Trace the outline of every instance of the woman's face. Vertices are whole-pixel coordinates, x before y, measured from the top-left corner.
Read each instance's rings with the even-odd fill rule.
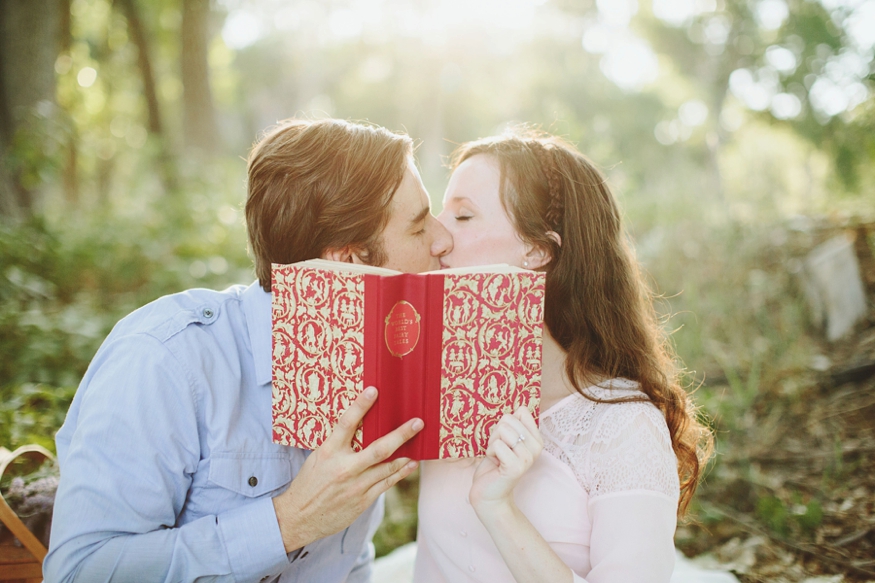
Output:
[[[520,239],[501,202],[499,193],[500,179],[500,168],[497,160],[486,154],[479,154],[469,158],[459,165],[452,175],[445,194],[443,211],[437,217],[452,235],[454,243],[452,251],[440,258],[442,267],[453,268],[502,263],[522,267],[526,258],[527,245]]]

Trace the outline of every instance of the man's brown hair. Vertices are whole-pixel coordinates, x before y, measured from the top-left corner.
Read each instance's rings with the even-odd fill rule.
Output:
[[[381,234],[389,219],[391,201],[404,176],[413,148],[412,141],[408,136],[394,133],[380,127],[332,119],[316,120],[285,120],[269,131],[253,148],[248,159],[248,195],[245,210],[249,239],[255,262],[256,274],[262,287],[270,292],[272,263],[286,264],[321,257],[326,250],[352,247],[363,262],[378,266],[385,262],[385,253],[380,243]]]

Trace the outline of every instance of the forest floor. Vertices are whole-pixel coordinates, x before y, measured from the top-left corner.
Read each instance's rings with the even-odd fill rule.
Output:
[[[730,432],[717,423],[717,458],[696,495],[694,519],[679,526],[675,542],[683,552],[705,566],[715,566],[734,572],[743,583],[766,581],[875,582],[875,292],[875,261],[870,253],[858,253],[864,282],[868,289],[869,316],[849,336],[835,343],[821,342],[819,353],[808,370],[789,373],[759,387],[757,394]],[[708,391],[720,390],[720,382],[708,383]]]
[[[875,382],[875,378],[846,382],[826,373],[820,380],[795,394],[762,392],[745,419],[746,430],[716,436],[724,442],[720,461],[698,491],[697,518],[679,527],[676,539],[679,548],[689,556],[708,555],[702,562],[732,570],[744,582],[775,581],[802,582],[816,575],[843,575],[846,581],[875,581]],[[850,363],[875,360],[875,328],[870,327],[856,337],[835,347],[830,356],[839,368],[854,370]],[[822,581],[842,581],[839,577]]]

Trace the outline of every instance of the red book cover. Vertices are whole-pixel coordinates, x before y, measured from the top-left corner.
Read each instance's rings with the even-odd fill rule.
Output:
[[[325,440],[344,411],[365,387],[373,385],[381,391],[378,399],[364,419],[352,445],[359,450],[414,417],[423,418],[426,427],[393,455],[420,460],[484,456],[492,427],[502,415],[524,405],[537,417],[540,391],[544,274],[505,266],[484,267],[479,270],[448,270],[418,274],[404,274],[383,269],[316,260],[289,265],[273,265],[273,438],[276,443],[313,450]]]

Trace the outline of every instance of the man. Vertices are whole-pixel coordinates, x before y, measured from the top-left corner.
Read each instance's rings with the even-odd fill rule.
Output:
[[[250,153],[246,219],[259,282],[249,287],[236,286],[222,292],[192,290],[159,299],[123,319],[104,342],[87,371],[56,441],[62,476],[56,500],[50,549],[44,567],[46,582],[161,581],[298,581],[317,582],[368,581],[374,553],[370,540],[382,517],[381,494],[417,467],[408,459],[383,462],[423,426],[415,418],[359,453],[352,452],[351,439],[359,422],[376,398],[376,389],[367,389],[349,409],[328,441],[313,453],[271,443],[271,332],[270,264],[317,258],[375,264],[410,272],[439,268],[439,258],[453,248],[449,234],[429,212],[428,198],[412,160],[411,139],[381,129],[334,120],[287,122],[266,136]]]

